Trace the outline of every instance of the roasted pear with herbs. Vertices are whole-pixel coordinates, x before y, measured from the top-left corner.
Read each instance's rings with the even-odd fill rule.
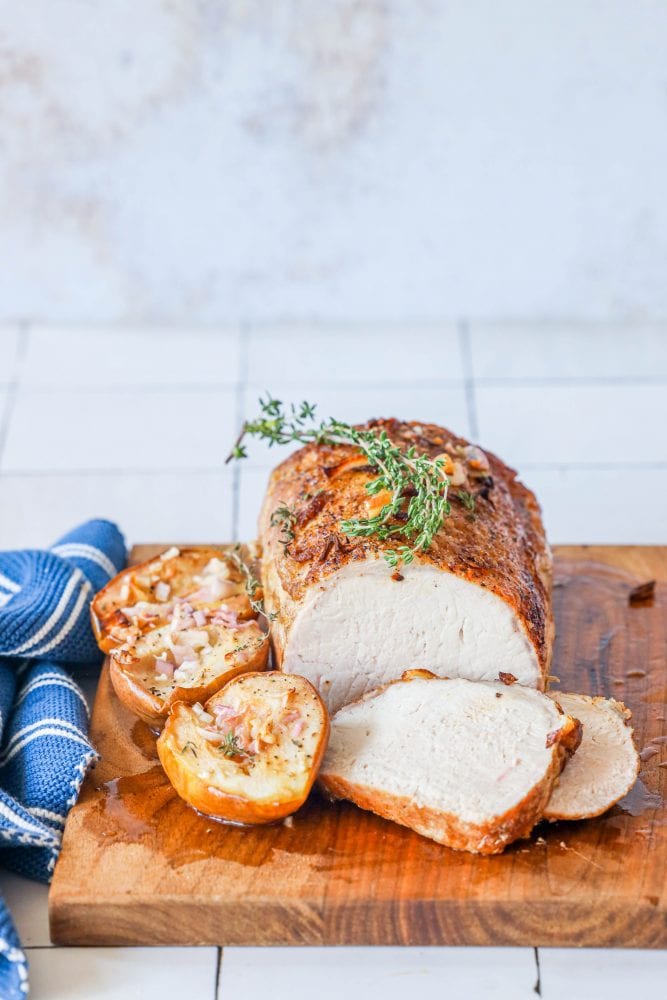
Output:
[[[122,573],[97,595],[91,607],[99,644],[110,656],[110,678],[119,699],[132,711],[151,725],[161,726],[175,701],[203,702],[239,673],[263,670],[268,662],[269,640],[258,621],[261,593],[240,551],[211,548],[171,549],[157,558]]]
[[[141,564],[129,567],[111,580],[95,597],[91,605],[92,624],[98,644],[105,653],[169,622],[176,607],[186,602],[202,626],[205,613],[222,608],[242,622],[256,617],[261,608],[261,591],[252,571],[259,554],[250,545],[223,549],[210,546],[183,548],[171,547],[158,556]]]
[[[314,782],[328,741],[329,719],[322,700],[310,683],[302,677],[276,672],[239,675],[203,705],[177,703],[172,708],[157,745],[162,766],[178,794],[198,811],[225,821],[246,824],[265,824],[290,816],[304,803]]]

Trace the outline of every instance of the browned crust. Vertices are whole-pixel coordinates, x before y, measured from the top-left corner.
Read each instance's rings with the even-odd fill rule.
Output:
[[[175,687],[166,699],[159,698],[151,693],[139,678],[133,674],[132,669],[120,663],[112,653],[109,659],[109,673],[113,688],[120,701],[133,713],[153,727],[162,727],[172,706],[180,701],[189,704],[202,703],[211,697],[235,677],[243,674],[264,671],[268,663],[270,645],[267,635],[264,641],[251,657],[243,662],[232,663],[229,667],[206,685],[195,687]]]
[[[309,691],[321,711],[322,727],[319,741],[314,752],[310,774],[302,795],[277,801],[266,802],[230,794],[202,779],[184,766],[171,741],[171,721],[181,709],[181,703],[175,704],[163,731],[157,742],[157,751],[164,770],[178,795],[199,812],[233,823],[252,825],[263,825],[283,819],[297,811],[306,800],[318,773],[328,741],[330,724],[327,711],[317,691],[304,677],[297,680]]]
[[[515,807],[481,825],[464,822],[457,816],[417,804],[409,797],[392,795],[367,786],[349,782],[339,775],[324,773],[320,774],[319,783],[329,795],[336,798],[348,799],[360,807],[413,830],[423,836],[456,850],[485,855],[500,854],[511,842],[528,837],[536,824],[541,820],[554,786],[569,756],[576,750],[581,738],[581,726],[568,716],[553,747],[551,762],[545,775]]]
[[[346,539],[338,529],[342,518],[367,516],[369,499],[364,485],[375,476],[352,446],[310,445],[294,453],[272,472],[260,518],[260,539],[264,548],[263,581],[267,609],[279,615],[271,632],[277,664],[282,662],[288,634],[304,594],[348,563],[374,557],[393,544],[375,539]],[[493,484],[491,488],[481,480],[472,487],[477,496],[474,519],[458,500],[452,499],[452,512],[430,549],[421,555],[419,560],[489,589],[512,608],[535,650],[545,686],[549,671],[554,633],[551,600],[551,557],[535,495],[516,479],[516,473],[495,456],[487,452]],[[414,444],[419,451],[434,457],[450,446],[465,447],[469,442],[436,425],[375,419],[365,426],[387,432],[393,442],[406,448]],[[279,524],[271,526],[271,513],[283,503],[296,511],[295,538],[285,547]]]

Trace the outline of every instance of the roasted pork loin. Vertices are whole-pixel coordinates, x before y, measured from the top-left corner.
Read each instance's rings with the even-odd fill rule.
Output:
[[[272,627],[275,661],[284,670],[307,677],[321,693],[331,712],[413,668],[424,668],[444,676],[494,681],[503,672],[523,685],[543,690],[548,675],[553,641],[551,602],[551,558],[536,499],[504,463],[440,426],[385,420],[365,425],[387,433],[394,443],[406,449],[412,446],[433,458],[444,454],[450,480],[451,513],[431,547],[410,564],[392,572],[382,555],[397,542],[347,537],[341,530],[342,519],[374,516],[385,501],[369,495],[365,485],[378,475],[353,446],[308,445],[289,457],[272,472],[260,519],[265,605],[276,617]],[[289,533],[275,512],[281,508],[290,512]]]

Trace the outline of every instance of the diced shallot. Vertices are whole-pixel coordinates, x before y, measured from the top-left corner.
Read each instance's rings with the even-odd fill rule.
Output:
[[[182,665],[187,661],[197,661],[197,656],[196,651],[189,645],[185,643],[172,642],[172,652],[175,663],[180,667]]]
[[[209,636],[205,629],[197,629],[195,630],[188,630],[187,634],[185,637],[188,645],[197,650],[209,645]]]
[[[202,737],[209,742],[221,742],[224,738],[224,734],[218,730],[207,727],[203,729],[202,728],[201,733]]]
[[[167,609],[161,605],[143,601],[139,601],[134,605],[120,608],[121,612],[128,620],[148,620],[166,613]]]
[[[205,582],[195,594],[191,595],[191,599],[195,599],[207,603],[209,603],[230,597],[236,594],[238,590],[238,585],[230,581],[221,580],[214,578],[207,578]]]
[[[207,725],[213,722],[213,716],[205,710],[200,703],[196,703],[192,706],[194,713],[197,717],[200,722]]]
[[[164,581],[159,581],[154,588],[154,594],[158,602],[168,601],[170,595],[171,589],[170,585]]]
[[[292,709],[284,714],[282,718],[282,722],[288,725],[291,723],[298,721],[301,717],[301,713],[296,709]]]
[[[165,658],[160,657],[156,659],[155,664],[156,679],[172,680],[174,673],[174,664],[169,661]]]
[[[196,626],[201,628],[207,624],[207,613],[203,610],[196,610],[193,614],[194,621]]]
[[[218,721],[241,717],[243,713],[233,706],[221,704],[216,704],[213,710]]]
[[[193,681],[196,672],[198,668],[197,662],[193,660],[185,660],[174,672],[174,680],[181,684],[187,684]]]

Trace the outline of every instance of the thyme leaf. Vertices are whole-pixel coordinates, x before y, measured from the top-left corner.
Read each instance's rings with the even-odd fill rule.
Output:
[[[271,513],[270,524],[273,527],[280,526],[281,530],[280,542],[285,549],[294,538],[295,534],[294,530],[296,523],[296,515],[293,509],[281,501],[279,507]]]
[[[225,737],[219,748],[225,757],[231,758],[239,756],[250,759],[256,754],[241,747],[238,742],[238,738],[230,731]]]
[[[263,600],[255,598],[257,591],[261,589],[260,581],[255,577],[250,567],[242,557],[240,544],[236,544],[233,549],[229,552],[229,556],[243,576],[246,590],[251,606],[255,613],[261,615],[271,622],[277,617],[275,613],[268,613],[265,609]]]
[[[473,512],[475,509],[475,495],[464,490],[459,490],[456,495],[457,498],[468,511]]]

